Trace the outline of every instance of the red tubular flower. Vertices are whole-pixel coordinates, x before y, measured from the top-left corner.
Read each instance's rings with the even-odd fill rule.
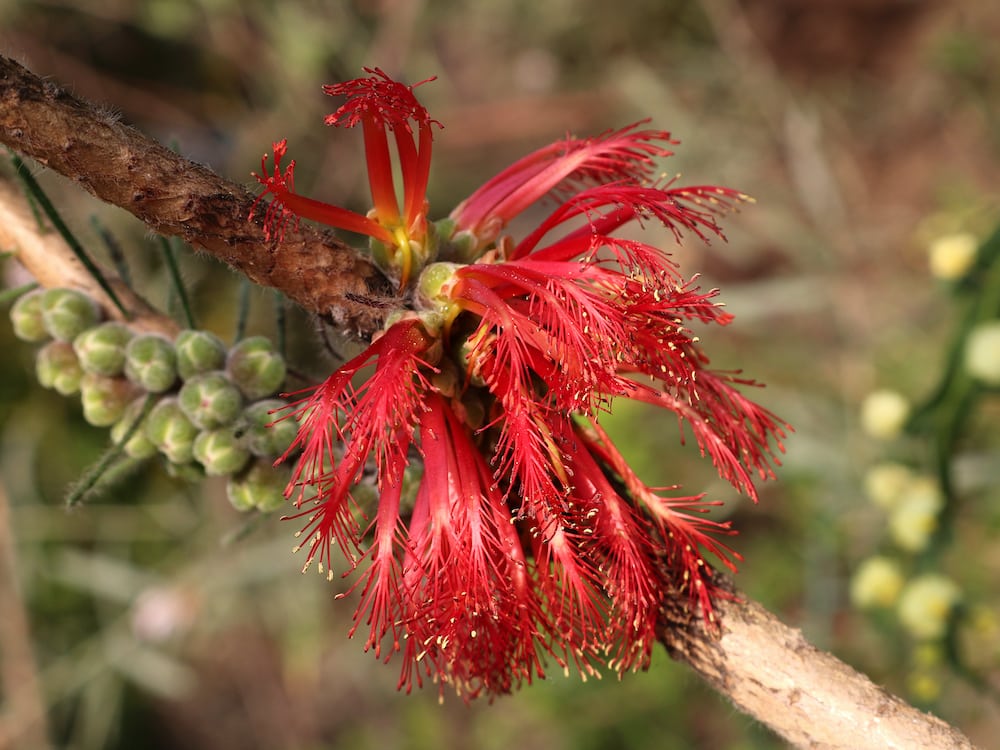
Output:
[[[657,220],[677,236],[722,237],[716,218],[747,197],[728,188],[648,183],[656,158],[670,156],[671,136],[635,125],[591,139],[566,138],[521,160],[490,180],[430,231],[425,221],[431,121],[408,88],[375,69],[372,76],[325,89],[348,100],[327,122],[363,126],[375,207],[368,218],[298,197],[278,164],[285,148],[276,145],[274,174],[261,180],[275,199],[265,211],[265,224],[274,232],[290,217],[304,216],[369,235],[396,248],[401,284],[417,277],[409,308],[395,312],[370,346],[290,407],[301,429],[285,460],[301,454],[287,493],[299,509],[307,560],[334,576],[333,547],[340,549],[361,593],[351,634],[366,627],[366,647],[385,658],[402,653],[401,689],[432,679],[467,696],[501,693],[544,674],[543,656],[588,676],[603,665],[621,672],[648,664],[665,592],[681,590],[712,624],[712,581],[703,552],[731,568],[740,557],[717,538],[734,533],[728,524],[709,520],[702,496],[672,496],[642,483],[599,424],[616,399],[631,399],[673,412],[732,486],[757,500],[755,480],[770,477],[785,425],[737,390],[753,381],[712,370],[690,326],[730,323],[713,291],[703,292],[658,248],[613,234],[629,221]],[[536,229],[517,239],[501,233],[513,216],[550,195],[557,205]],[[393,131],[405,181],[402,205],[396,203],[386,132]],[[441,263],[412,248],[439,233]]]
[[[253,174],[265,189],[261,196],[271,194],[273,198],[264,215],[264,227],[268,237],[281,236],[287,221],[307,218],[341,229],[367,235],[379,243],[376,259],[387,273],[399,278],[401,286],[406,286],[416,264],[422,264],[434,251],[427,246],[426,193],[432,149],[432,125],[438,124],[418,102],[413,93],[414,86],[406,86],[391,79],[381,69],[365,69],[369,77],[322,87],[331,96],[346,96],[348,101],[325,119],[326,124],[351,128],[360,123],[363,131],[371,194],[374,206],[367,216],[296,194],[294,187],[294,160],[282,172],[281,163],[287,149],[286,141],[275,142],[272,149],[273,170],[268,170],[266,153],[262,159],[261,174]],[[403,211],[397,201],[387,132],[393,133],[403,181]],[[415,135],[411,123],[418,129]]]

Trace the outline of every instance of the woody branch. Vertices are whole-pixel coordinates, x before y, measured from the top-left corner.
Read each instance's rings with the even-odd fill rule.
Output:
[[[77,182],[98,197],[132,213],[160,234],[176,235],[232,266],[256,283],[277,288],[305,308],[364,338],[381,326],[378,299],[391,294],[388,283],[369,262],[331,236],[303,226],[275,242],[267,241],[261,228],[247,220],[254,197],[247,190],[174,153],[98,109],[75,98],[0,55],[0,142]],[[665,592],[660,640],[673,658],[683,661],[743,711],[757,718],[795,746],[819,748],[973,748],[967,738],[941,720],[923,713],[874,685],[868,678],[807,643],[800,632],[783,624],[759,605],[734,593],[733,598],[717,602],[721,632],[709,632],[701,616],[687,609],[686,597]],[[10,191],[0,191],[0,242],[14,245],[23,262],[46,284],[58,284],[61,276],[50,269],[65,268],[75,286],[86,285],[59,242],[31,242],[33,217]]]

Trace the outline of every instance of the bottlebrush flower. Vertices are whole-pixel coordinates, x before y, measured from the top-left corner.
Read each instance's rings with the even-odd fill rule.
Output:
[[[301,454],[286,492],[298,508],[306,565],[336,575],[335,547],[345,559],[360,599],[351,631],[366,630],[366,646],[385,659],[402,652],[401,688],[433,679],[468,697],[505,692],[544,673],[546,658],[585,676],[606,665],[620,672],[648,665],[662,600],[681,590],[712,624],[712,583],[703,554],[708,551],[731,569],[738,555],[717,538],[734,533],[728,524],[707,519],[704,496],[673,496],[642,483],[599,424],[616,399],[631,399],[674,412],[724,478],[756,500],[755,479],[770,477],[785,425],[738,390],[752,381],[711,369],[689,324],[728,324],[713,291],[701,291],[659,248],[614,234],[626,223],[656,220],[679,236],[723,237],[716,218],[747,197],[727,188],[650,182],[656,159],[672,155],[670,134],[636,125],[588,139],[566,138],[513,164],[472,194],[446,218],[428,225],[426,191],[432,122],[408,88],[376,69],[366,78],[326,88],[348,100],[327,122],[363,125],[375,208],[365,217],[296,195],[289,167],[281,173],[284,142],[274,146],[275,170],[257,178],[275,198],[263,213],[266,229],[276,235],[287,221],[304,217],[367,234],[388,249],[386,267],[409,293],[407,308],[393,312],[368,348],[298,399],[283,418],[296,420],[300,428],[284,459]],[[552,196],[557,206],[535,229],[518,238],[503,233],[511,218]],[[403,211],[396,210],[385,132],[395,133],[403,178]],[[361,496],[372,475],[379,500],[370,508]],[[415,461],[424,467],[414,491],[408,470]]]

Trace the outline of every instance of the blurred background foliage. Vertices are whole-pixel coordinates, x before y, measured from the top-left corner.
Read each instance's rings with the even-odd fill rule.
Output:
[[[449,3],[430,0],[107,0],[96,2],[0,0],[0,50],[231,179],[246,182],[273,140],[288,138],[301,192],[364,211],[368,201],[359,133],[326,130],[321,118],[335,106],[319,86],[357,76],[366,64],[411,81],[438,76],[419,96],[445,128],[437,136],[430,194],[433,215],[442,215],[499,167],[567,132],[586,135],[648,117],[683,141],[665,169],[689,182],[730,185],[752,194],[758,202],[726,220],[728,244],[661,243],[708,287],[719,285],[736,323],[703,338],[716,367],[739,368],[768,386],[753,395],[795,425],[778,482],[767,483],[759,508],[740,500],[690,448],[679,448],[675,423],[629,407],[617,411],[610,425],[646,480],[720,498],[741,533],[733,545],[747,557],[737,584],[825,648],[988,743],[1000,724],[991,690],[941,666],[902,634],[890,612],[871,619],[851,606],[847,585],[859,562],[890,546],[884,514],[864,497],[862,476],[892,451],[861,432],[857,410],[868,392],[887,387],[920,401],[939,378],[960,307],[928,270],[926,247],[939,235],[965,231],[985,240],[1000,215],[996,179],[1000,154],[1000,5],[938,0],[573,0]],[[781,745],[659,652],[648,673],[584,683],[557,675],[505,699],[468,706],[432,688],[408,697],[395,692],[396,674],[345,638],[352,606],[334,601],[330,584],[297,574],[301,562],[289,554],[293,529],[272,518],[237,543],[225,543],[243,523],[214,481],[188,486],[153,466],[127,477],[82,509],[64,511],[65,490],[105,449],[108,434],[83,422],[78,403],[37,387],[32,350],[0,325],[0,488],[9,498],[19,574],[54,745],[69,748],[547,748],[769,748]],[[995,408],[976,417],[972,438],[959,445],[986,477],[965,491],[943,552],[925,564],[957,581],[980,623],[967,658],[981,681],[997,685],[999,576]],[[112,228],[129,255],[139,291],[164,308],[171,304],[152,238],[137,222],[39,169],[38,175],[82,239],[97,248],[91,216]],[[200,325],[232,339],[238,290],[233,273],[189,252],[181,261]],[[331,367],[308,317],[292,314],[300,370],[318,377]],[[269,293],[255,293],[251,333],[275,333]]]

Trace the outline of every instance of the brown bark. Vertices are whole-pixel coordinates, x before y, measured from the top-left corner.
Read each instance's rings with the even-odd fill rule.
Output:
[[[722,633],[711,634],[700,614],[691,613],[683,596],[668,599],[662,621],[661,642],[673,658],[686,663],[720,693],[728,697],[737,708],[761,721],[795,747],[823,750],[908,750],[953,748],[970,750],[975,747],[963,734],[940,719],[915,708],[871,682],[866,676],[807,642],[800,631],[784,624],[757,603],[741,598],[728,580],[722,580],[723,587],[731,592],[732,599],[719,598],[715,603]]]
[[[245,218],[254,196],[197,165],[184,160],[99,111],[40,81],[15,63],[0,57],[0,141],[77,181],[98,196],[129,210],[157,231],[177,235],[221,258],[259,283],[277,287],[304,306],[363,336],[375,331],[380,321],[379,311],[357,299],[388,295],[387,286],[373,267],[328,236],[306,230],[288,235],[283,243],[266,244],[259,226],[249,226]],[[659,639],[674,659],[682,660],[743,711],[750,714],[797,747],[850,749],[973,748],[966,737],[939,719],[923,713],[874,685],[868,678],[806,642],[799,631],[786,626],[753,601],[741,600],[735,591],[732,598],[717,602],[721,633],[710,632],[700,615],[688,610],[686,595],[668,596]],[[26,235],[15,240],[27,265],[44,269],[46,253],[59,251],[39,245],[25,254]],[[0,214],[0,228],[11,215],[27,221],[23,210]],[[0,204],[12,201],[10,193],[0,193]]]
[[[281,242],[267,242],[259,220],[251,224],[247,219],[255,196],[242,186],[223,179],[201,165],[189,161],[124,124],[106,110],[78,100],[51,82],[44,81],[13,61],[0,55],[0,142],[69,178],[101,199],[129,211],[160,234],[175,235],[218,258],[260,285],[278,288],[304,308],[325,317],[347,332],[366,338],[379,328],[385,311],[378,302],[393,294],[387,281],[372,264],[329,234],[303,225],[296,232],[289,228]]]

